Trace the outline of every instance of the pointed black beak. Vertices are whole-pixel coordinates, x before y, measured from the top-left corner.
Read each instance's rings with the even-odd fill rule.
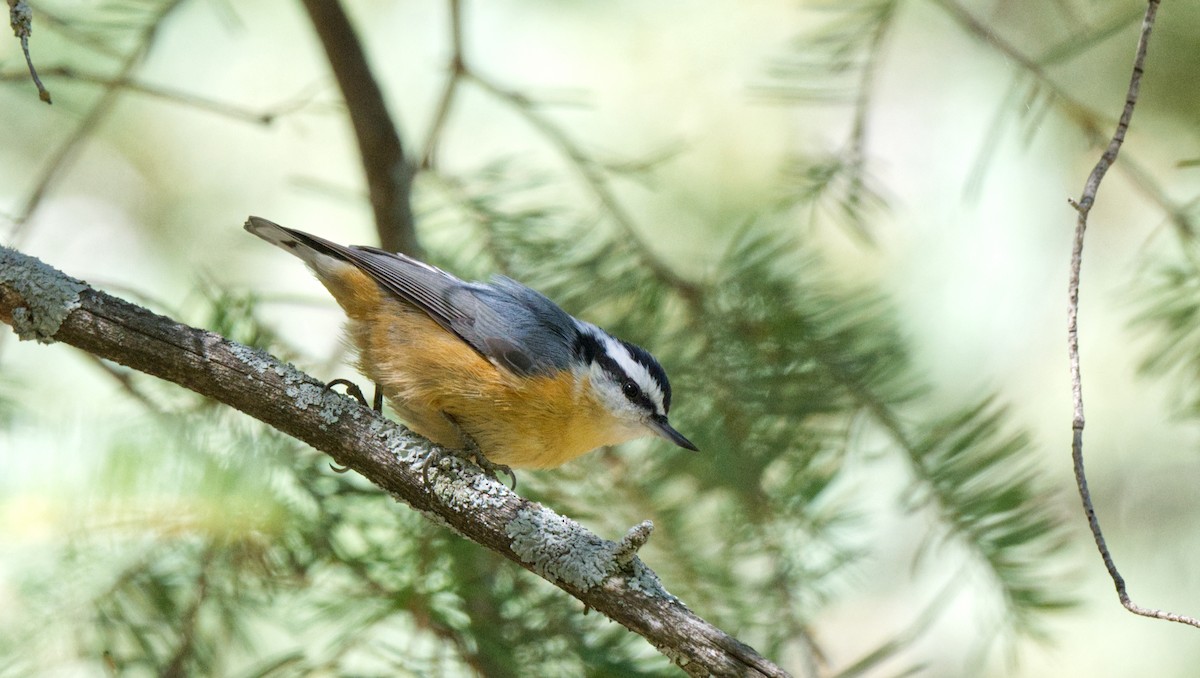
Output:
[[[699,451],[695,445],[670,425],[666,417],[661,415],[657,415],[647,419],[647,426],[656,434],[680,447],[694,451]]]

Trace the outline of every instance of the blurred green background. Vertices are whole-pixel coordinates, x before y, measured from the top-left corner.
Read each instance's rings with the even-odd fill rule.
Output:
[[[589,455],[558,470],[522,473],[520,491],[612,538],[646,517],[658,526],[642,557],[692,609],[800,676],[996,676],[1193,675],[1200,652],[1197,630],[1135,617],[1121,610],[1087,532],[1071,474],[1065,319],[1067,269],[1076,198],[1121,110],[1144,4],[1130,1],[467,2],[461,8],[464,51],[476,80],[461,81],[445,125],[433,123],[451,59],[449,3],[346,1],[410,156],[434,149],[412,192],[420,241],[432,261],[468,278],[503,272],[539,288],[574,312],[654,351],[673,377],[676,426],[704,449],[695,456],[649,440]],[[0,328],[0,675],[676,675],[651,647],[529,574],[433,525],[356,477],[331,474],[322,456],[218,405],[61,345],[21,343]],[[249,213],[346,243],[378,243],[354,138],[326,57],[299,2],[139,1],[65,2],[34,2],[33,58],[56,101],[39,103],[15,39],[0,40],[0,240],[136,304],[271,350],[321,379],[352,378],[335,305],[300,264],[241,231]],[[1080,328],[1090,477],[1099,517],[1136,602],[1198,615],[1196,454],[1200,353],[1195,234],[1200,118],[1200,6],[1165,2],[1154,33],[1140,102],[1121,158],[1102,186],[1085,247]]]

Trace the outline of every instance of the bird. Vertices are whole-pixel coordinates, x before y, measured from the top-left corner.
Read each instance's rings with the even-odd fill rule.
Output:
[[[699,449],[668,422],[672,393],[666,371],[646,349],[615,337],[594,324],[575,318],[541,293],[510,278],[496,274],[487,282],[469,282],[411,257],[367,246],[346,246],[251,215],[244,226],[247,231],[300,258],[346,313],[345,337],[357,353],[357,369],[376,385],[376,410],[381,394],[407,427],[449,452],[473,459],[493,477],[497,469],[512,475],[512,468],[544,469],[556,467],[598,448],[653,434],[689,451]]]

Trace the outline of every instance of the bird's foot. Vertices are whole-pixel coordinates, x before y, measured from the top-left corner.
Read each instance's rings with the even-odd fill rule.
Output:
[[[347,395],[351,397],[364,407],[370,407],[375,413],[382,413],[383,391],[376,382],[373,400],[371,404],[368,403],[362,390],[358,385],[346,379],[339,378],[326,383],[325,388],[326,391],[333,390],[333,386],[340,385],[345,387]],[[341,466],[331,463],[330,468],[337,473],[344,473],[350,470],[349,467]]]
[[[473,462],[487,475],[493,479],[498,480],[498,472],[508,475],[512,482],[511,488],[515,491],[516,481],[515,473],[509,466],[495,463],[489,460],[472,437],[466,433],[453,416],[443,411],[443,416],[452,424],[464,442],[464,447],[460,449],[447,449],[439,447],[432,449],[420,464],[424,484],[429,485],[428,471],[431,466],[437,466],[444,457],[451,456]]]

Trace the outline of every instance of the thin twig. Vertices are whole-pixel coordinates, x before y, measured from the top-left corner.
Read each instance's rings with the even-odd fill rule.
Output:
[[[451,54],[448,77],[438,104],[427,138],[420,164],[421,169],[432,169],[437,146],[447,121],[458,87],[466,71],[460,0],[449,0],[449,15],[451,35]]]
[[[417,169],[407,156],[396,124],[389,112],[381,90],[375,78],[360,40],[341,4],[336,0],[302,0],[324,49],[326,56],[343,95],[355,134],[365,174],[380,244],[383,249],[420,257],[422,251],[417,239],[411,201],[412,185]]]
[[[152,44],[160,24],[183,0],[172,0],[163,4],[151,17],[137,38],[133,47],[122,62],[112,80],[113,84],[107,87],[104,93],[87,112],[64,143],[53,153],[35,187],[13,219],[15,225],[9,235],[9,241],[14,247],[21,243],[26,228],[34,212],[47,194],[52,183],[69,164],[82,145],[112,109],[123,90],[118,83],[126,82]]]
[[[129,79],[118,80],[104,75],[82,71],[67,66],[43,69],[42,73],[49,79],[57,77],[83,83],[100,85],[106,88],[116,88],[187,106],[191,108],[227,117],[241,122],[268,125],[280,117],[298,110],[309,103],[312,98],[311,93],[300,94],[289,101],[267,110],[259,111],[200,96],[180,90]],[[0,72],[0,81],[14,81],[24,75],[11,72]]]
[[[10,25],[20,42],[28,68],[31,77],[38,90],[40,100],[48,104],[52,103],[50,94],[41,81],[32,60],[29,48],[29,41],[32,31],[32,10],[25,0],[7,0],[10,7]]]
[[[443,91],[422,159],[422,167],[429,166],[453,102],[456,89],[463,81],[470,82],[513,109],[565,156],[613,220],[629,239],[636,244],[642,260],[658,279],[674,289],[688,302],[694,304],[699,302],[701,291],[697,285],[680,276],[648,247],[630,216],[615,196],[601,167],[586,154],[566,133],[539,110],[535,103],[522,93],[508,89],[481,75],[471,67],[465,56],[462,35],[462,16],[460,0],[449,0],[452,53],[450,61],[450,76]]]
[[[1134,603],[1127,592],[1125,580],[1119,573],[1105,540],[1094,507],[1086,479],[1083,455],[1083,432],[1085,424],[1083,404],[1077,327],[1081,262],[1087,220],[1101,182],[1107,171],[1116,160],[1130,123],[1138,96],[1148,44],[1160,0],[1148,0],[1130,82],[1123,111],[1107,147],[1087,179],[1080,199],[1069,201],[1078,213],[1071,257],[1068,293],[1068,346],[1073,405],[1072,432],[1072,459],[1079,492],[1087,520],[1106,569],[1114,583],[1121,604],[1133,614],[1181,623],[1200,628],[1200,619],[1159,610],[1144,608]]]

